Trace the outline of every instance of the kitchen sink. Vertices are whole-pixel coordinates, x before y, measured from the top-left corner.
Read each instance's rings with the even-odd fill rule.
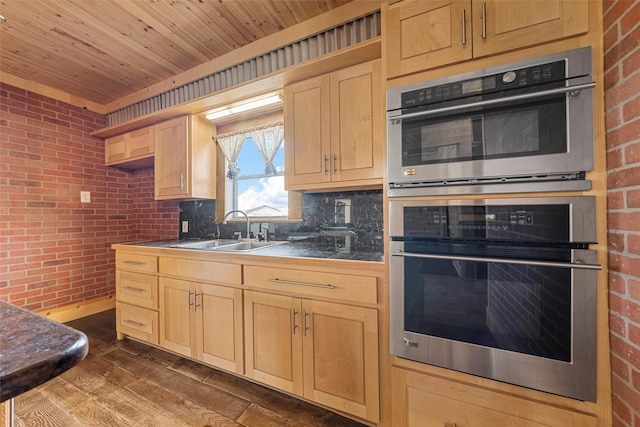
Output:
[[[253,241],[240,241],[228,239],[230,240],[219,240],[193,241],[174,244],[169,247],[174,248],[191,249],[204,250],[227,251],[250,251],[270,246],[286,243],[285,241],[268,242],[262,241],[263,242]]]
[[[217,247],[215,250],[220,252],[231,251],[249,251],[281,244],[286,243],[286,241],[268,242],[247,241],[245,242],[238,242]]]
[[[204,250],[214,249],[223,246],[233,244],[237,244],[239,241],[230,239],[228,240],[218,240],[196,241],[191,241],[170,245],[171,249],[172,248],[197,249]]]

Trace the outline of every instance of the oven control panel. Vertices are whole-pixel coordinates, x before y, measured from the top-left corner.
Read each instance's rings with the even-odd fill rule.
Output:
[[[557,61],[555,62],[517,69],[497,74],[490,75],[479,78],[459,81],[415,90],[402,93],[401,98],[402,108],[407,108],[427,105],[440,102],[454,100],[472,96],[502,92],[512,89],[520,89],[542,84],[556,82],[565,82],[565,61]]]

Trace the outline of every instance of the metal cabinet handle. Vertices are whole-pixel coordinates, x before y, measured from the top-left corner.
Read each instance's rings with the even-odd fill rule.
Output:
[[[558,262],[542,261],[526,260],[502,258],[479,257],[471,256],[444,255],[411,253],[399,250],[390,254],[394,256],[434,259],[454,260],[480,262],[526,265],[559,268],[575,269],[596,270],[600,270],[603,268],[598,264],[586,264],[580,261],[574,263],[570,262]]]
[[[184,174],[180,174],[180,189],[184,189],[185,185],[185,179]]]
[[[462,44],[463,46],[466,45],[466,9],[463,9],[462,12]]]
[[[198,304],[198,297],[201,297],[202,294],[200,293],[194,292],[194,312],[196,312],[198,307],[201,307],[201,304]]]
[[[329,160],[327,155],[324,155],[324,175],[327,175],[328,171],[328,160]]]
[[[129,286],[123,286],[122,288],[123,290],[127,290],[132,292],[139,293],[143,292],[144,290],[140,288],[137,288]]]
[[[446,112],[451,112],[471,108],[488,106],[511,102],[536,98],[551,95],[566,93],[573,95],[574,92],[579,92],[580,90],[593,88],[596,83],[587,83],[568,87],[556,88],[538,92],[517,95],[496,99],[492,99],[447,107],[395,116],[390,116],[389,119],[393,124],[402,120],[411,118],[428,116]]]
[[[132,326],[137,328],[141,328],[145,326],[145,324],[137,322],[130,320],[123,320],[122,323],[127,325]]]
[[[307,320],[309,314],[305,309],[303,317],[303,336],[307,337],[307,331],[309,330]]]
[[[337,158],[336,154],[333,154],[333,173],[334,175],[337,174]]]
[[[296,323],[296,317],[298,313],[295,309],[292,309],[292,335],[295,335],[296,331],[296,330],[298,327],[298,325]]]
[[[486,39],[486,3],[483,2],[482,7],[482,13],[481,17],[482,21],[482,39]]]
[[[337,288],[333,285],[329,284],[318,284],[302,282],[283,280],[276,278],[271,278],[273,279],[268,279],[268,282],[279,284],[283,284],[299,286],[314,287],[324,288],[329,289],[333,289]]]
[[[144,262],[136,261],[125,260],[121,262],[124,264],[133,265],[142,265],[146,264]]]
[[[188,290],[188,302],[189,310],[194,304],[195,306],[195,299],[194,297],[194,302],[192,302],[192,295],[196,293]]]

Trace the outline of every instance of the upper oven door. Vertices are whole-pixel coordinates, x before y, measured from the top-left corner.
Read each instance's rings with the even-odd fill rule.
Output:
[[[593,169],[593,84],[581,78],[571,79],[566,73],[567,61],[560,60],[544,65],[488,74],[486,70],[413,86],[391,89],[388,93],[388,108],[399,107],[388,111],[388,177],[392,188],[401,185],[433,186],[492,179],[578,173]]]

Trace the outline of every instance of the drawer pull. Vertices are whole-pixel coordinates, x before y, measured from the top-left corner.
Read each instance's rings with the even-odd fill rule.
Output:
[[[144,292],[144,290],[140,288],[137,288],[129,286],[123,286],[122,288],[123,290],[127,290],[132,292],[139,293]]]
[[[268,279],[269,282],[279,284],[283,284],[299,286],[314,287],[330,289],[333,289],[337,288],[333,285],[329,284],[318,284],[302,282],[284,280],[276,278],[272,278],[274,279]]]
[[[124,264],[133,265],[142,265],[146,264],[144,262],[136,261],[125,260],[121,262]]]
[[[137,322],[130,320],[123,320],[122,323],[127,325],[132,326],[137,328],[141,328],[145,326],[145,324]]]

